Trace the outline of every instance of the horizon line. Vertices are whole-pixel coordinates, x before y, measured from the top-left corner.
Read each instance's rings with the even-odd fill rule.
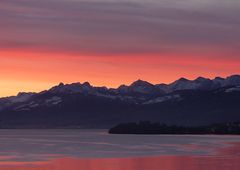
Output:
[[[81,83],[80,81],[68,83],[62,82],[56,83],[56,85],[51,86],[48,88],[44,90],[36,91],[20,91],[14,95],[4,96],[0,96],[0,100],[2,98],[14,97],[17,96],[22,93],[38,93],[43,92],[52,88],[60,85],[61,84],[66,85],[70,85],[76,83],[85,84],[83,83],[88,83],[93,87],[106,87],[108,89],[115,89],[119,88],[119,87],[124,85],[125,86],[129,86],[135,82],[141,80],[139,81],[144,81],[149,83],[153,85],[158,85],[162,84],[169,85],[181,79],[185,79],[189,81],[193,81],[199,79],[197,78],[202,78],[206,79],[213,80],[217,78],[221,78],[226,79],[233,76],[240,76],[240,72],[239,74],[233,74],[226,76],[216,76],[213,78],[209,78],[202,76],[194,76],[196,77],[192,79],[184,77],[181,77],[175,80],[168,83],[151,83],[150,81],[144,80],[140,78],[138,78],[134,81],[128,84],[124,83],[119,85],[116,87],[111,87],[103,85],[104,86],[95,85],[93,84],[89,81],[85,81]]]

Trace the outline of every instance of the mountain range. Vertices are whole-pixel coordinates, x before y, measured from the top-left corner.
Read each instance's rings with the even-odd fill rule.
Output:
[[[122,85],[117,88],[95,87],[87,82],[83,83],[61,84],[39,93],[20,93],[16,96],[0,98],[0,127],[3,128],[108,128],[119,123],[123,123],[137,121],[151,121],[175,125],[181,125],[194,126],[227,122],[240,121],[240,75],[233,75],[226,78],[216,77],[215,79],[211,79],[200,77],[194,80],[190,80],[182,78],[169,84],[152,84],[146,81],[138,80],[129,85]]]

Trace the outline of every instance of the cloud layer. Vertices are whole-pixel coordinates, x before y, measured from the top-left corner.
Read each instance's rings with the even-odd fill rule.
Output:
[[[98,55],[101,54],[128,54],[151,53],[163,54],[174,53],[179,53],[195,55],[197,54],[204,55],[211,53],[218,55],[223,54],[234,57],[238,54],[240,45],[240,1],[236,0],[231,0],[227,1],[221,0],[160,0],[89,0],[31,0],[9,0],[0,2],[0,49],[29,49],[45,51],[58,51],[73,53],[82,53]]]

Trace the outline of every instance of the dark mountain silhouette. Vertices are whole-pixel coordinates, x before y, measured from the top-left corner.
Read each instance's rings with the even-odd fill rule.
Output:
[[[112,134],[225,134],[240,135],[240,124],[239,122],[225,123],[216,124],[205,126],[196,126],[192,127],[182,126],[171,125],[171,126],[163,124],[158,123],[154,123],[147,121],[143,121],[145,122],[134,123],[130,123],[120,124],[109,129],[109,133]]]
[[[170,125],[179,125],[194,126],[237,121],[240,121],[240,75],[234,75],[224,78],[217,77],[212,80],[201,77],[194,80],[189,80],[182,78],[170,84],[160,84],[154,85],[148,82],[141,80],[134,81],[130,86],[122,85],[116,89],[104,87],[94,87],[87,82],[83,83],[64,84],[62,83],[48,90],[37,93],[20,93],[16,96],[0,98],[0,126],[3,128],[66,128],[74,127],[85,128],[108,128],[120,123],[144,121],[151,121],[164,123]]]

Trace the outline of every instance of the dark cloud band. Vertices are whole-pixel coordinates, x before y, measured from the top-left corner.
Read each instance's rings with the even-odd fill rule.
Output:
[[[181,1],[177,0],[170,1],[164,0],[151,0],[147,1],[141,0],[125,0],[120,1],[112,0],[92,0],[88,1],[80,0],[9,0],[0,2],[0,49],[8,49],[31,48],[41,50],[71,52],[95,54],[105,54],[162,53],[185,53],[189,52],[191,54],[204,53],[208,51],[218,52],[222,50],[236,56],[239,52],[240,28],[240,2],[236,0],[225,1],[221,0],[185,0]]]

